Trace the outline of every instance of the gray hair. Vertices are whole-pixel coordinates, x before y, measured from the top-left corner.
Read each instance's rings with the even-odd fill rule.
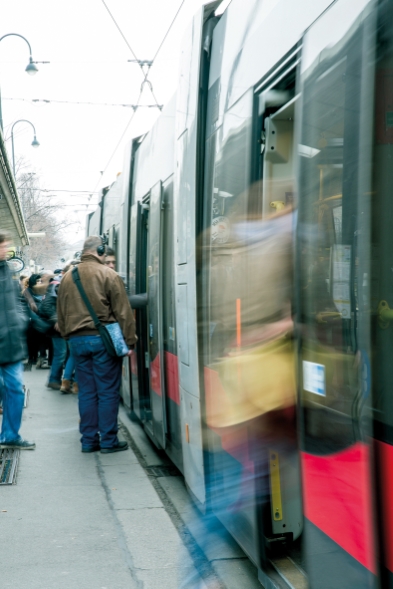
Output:
[[[97,247],[101,246],[102,244],[102,240],[100,237],[96,236],[89,236],[84,242],[82,254],[89,252],[93,252],[96,253]]]

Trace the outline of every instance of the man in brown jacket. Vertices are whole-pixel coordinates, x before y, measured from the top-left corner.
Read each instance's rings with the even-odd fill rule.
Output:
[[[73,280],[72,271],[66,273],[61,282],[58,292],[57,310],[58,316],[58,325],[61,335],[69,341],[71,351],[76,363],[76,374],[79,387],[79,405],[82,452],[92,452],[101,450],[101,454],[127,450],[127,442],[119,442],[117,435],[118,428],[117,423],[119,403],[119,394],[122,366],[122,358],[109,356],[101,338]],[[95,312],[102,324],[119,323],[127,345],[131,348],[136,341],[134,317],[121,278],[111,269],[105,265],[105,251],[100,237],[92,236],[85,241],[78,271],[82,285]]]

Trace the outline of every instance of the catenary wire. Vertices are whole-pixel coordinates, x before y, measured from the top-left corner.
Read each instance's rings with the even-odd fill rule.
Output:
[[[118,141],[115,148],[112,153],[103,170],[92,192],[95,193],[101,181],[101,180],[118,149],[137,111],[137,108],[133,111],[133,112],[129,120]],[[137,106],[139,106],[139,102],[141,98],[143,90],[143,86],[142,86],[139,94],[137,102]]]
[[[63,100],[41,99],[35,99],[17,98],[3,97],[2,100],[19,101],[38,103],[39,102],[47,104],[60,104],[83,105],[100,106],[121,107],[125,107],[135,109],[137,108],[137,104],[117,103],[102,103],[87,101],[71,101]],[[146,105],[138,105],[138,108],[157,108],[157,104],[148,104]]]
[[[152,60],[152,64],[156,60],[157,56],[163,45],[180,11],[184,4],[186,0],[182,0],[182,1],[172,21],[163,38]]]
[[[101,0],[116,27],[130,50],[142,73],[144,77],[141,87],[141,90],[147,81],[148,81],[150,90],[153,97],[156,103],[156,105],[161,111],[162,107],[161,108],[155,96],[151,82],[149,81],[147,79],[150,68],[153,62],[148,65],[146,71],[142,63],[137,57],[131,46],[125,36],[116,20],[107,5],[105,0]]]
[[[111,12],[105,1],[106,0],[101,0],[104,5],[108,13],[119,32],[125,42],[127,46],[130,50],[135,59],[138,61],[136,55],[127,39],[120,28],[120,27]]]
[[[131,117],[126,126],[101,175],[96,184],[94,191],[97,189],[104,174],[122,141],[136,113],[143,90],[145,84],[148,83],[152,95],[159,110],[162,110],[162,105],[161,108],[154,93],[152,84],[148,77],[150,70],[170,31],[185,1],[183,0],[180,5],[162,40],[157,50],[151,63],[150,63],[145,70],[144,67],[138,59],[136,55],[119,26],[104,0],[101,0],[119,32],[130,50],[134,58],[137,62],[144,76],[136,106]]]

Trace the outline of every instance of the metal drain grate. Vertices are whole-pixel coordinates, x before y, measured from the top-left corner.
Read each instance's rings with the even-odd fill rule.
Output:
[[[17,468],[20,454],[20,450],[8,449],[0,450],[0,485],[10,485],[15,483]]]
[[[173,465],[164,466],[158,465],[159,466],[154,466],[146,467],[146,469],[145,469],[148,474],[157,478],[159,477],[176,476],[180,476],[181,474],[179,470]]]

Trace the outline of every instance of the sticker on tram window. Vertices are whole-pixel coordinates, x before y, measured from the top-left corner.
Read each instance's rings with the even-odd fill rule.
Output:
[[[325,371],[325,367],[324,365],[311,362],[307,361],[303,361],[303,387],[306,391],[322,396],[326,396]]]
[[[214,218],[212,222],[211,233],[211,238],[214,243],[219,244],[224,244],[228,241],[230,234],[230,223],[228,218],[224,216],[219,216]]]
[[[173,341],[175,341],[175,328],[173,327],[169,327],[169,339]]]

